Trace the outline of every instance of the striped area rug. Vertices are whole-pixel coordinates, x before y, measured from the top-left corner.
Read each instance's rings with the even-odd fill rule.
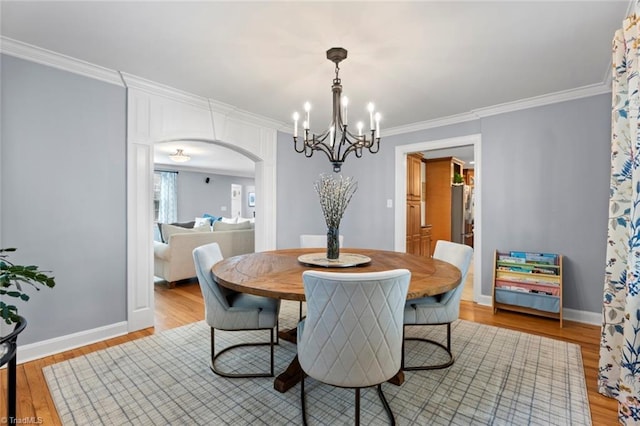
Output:
[[[209,369],[209,328],[203,321],[126,343],[46,367],[44,373],[62,423],[66,425],[275,425],[301,424],[299,385],[283,394],[273,390],[273,379],[227,379],[216,376]],[[591,425],[591,420],[579,345],[460,320],[452,324],[452,347],[457,360],[449,369],[406,373],[403,386],[382,385],[398,425]],[[314,425],[353,424],[353,390],[336,388],[307,378],[306,384],[309,424]],[[220,367],[226,369],[268,369],[268,346],[240,350],[220,359]],[[362,391],[361,422],[366,425],[389,424],[374,388]],[[218,347],[253,339],[268,340],[268,332],[216,332]],[[409,342],[407,346],[407,365],[420,364],[419,357],[438,361],[441,355],[426,345]],[[295,355],[295,345],[281,340],[275,351],[276,373],[283,371]],[[407,328],[407,334],[445,341],[445,326]],[[284,302],[281,311],[281,328],[294,327],[297,319],[297,303]]]

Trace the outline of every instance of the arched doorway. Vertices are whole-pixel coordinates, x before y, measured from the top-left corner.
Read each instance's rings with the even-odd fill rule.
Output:
[[[153,273],[153,236],[152,193],[154,164],[153,159],[154,144],[176,140],[199,140],[222,145],[242,153],[255,161],[255,185],[260,197],[256,197],[256,207],[261,213],[255,220],[256,251],[275,249],[276,243],[276,153],[277,127],[274,123],[237,112],[233,108],[199,97],[170,91],[166,88],[149,90],[148,82],[138,82],[126,75],[127,91],[127,254],[127,327],[129,332],[153,326],[154,318]]]

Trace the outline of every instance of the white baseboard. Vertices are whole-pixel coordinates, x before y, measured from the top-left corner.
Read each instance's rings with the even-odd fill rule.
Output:
[[[128,330],[126,321],[121,322],[79,332],[50,339],[25,345],[19,345],[17,352],[17,363],[23,363],[37,359],[94,343],[127,334]]]
[[[564,308],[563,311],[563,320],[573,321],[587,324],[600,326],[602,323],[602,313],[597,313]],[[492,297],[490,296],[482,295],[476,303],[486,306],[492,307]]]
[[[491,307],[492,305],[492,298],[491,296],[481,295],[479,299],[475,302],[477,303],[484,306],[488,306]]]
[[[602,325],[602,313],[598,312],[597,313],[564,308],[563,311],[563,320],[568,320],[588,324],[600,326]]]

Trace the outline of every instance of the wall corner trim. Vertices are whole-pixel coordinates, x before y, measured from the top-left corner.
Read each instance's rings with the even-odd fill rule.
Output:
[[[33,343],[24,345],[19,345],[17,353],[17,362],[22,363],[27,362],[44,357],[112,338],[127,334],[128,323],[124,321],[92,329],[86,330]]]
[[[73,73],[123,87],[122,80],[118,72],[113,70],[96,65],[68,56],[2,36],[0,36],[0,53],[12,56]]]

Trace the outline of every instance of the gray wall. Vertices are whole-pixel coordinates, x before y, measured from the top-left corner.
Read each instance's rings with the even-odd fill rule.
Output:
[[[296,153],[293,148],[292,135],[278,132],[277,166],[277,228],[276,243],[278,249],[299,247],[299,234],[323,234],[327,231],[317,195],[314,189],[314,182],[321,173],[332,173],[331,168],[324,154],[316,153],[312,158],[307,158],[302,154]],[[344,243],[346,247],[352,246],[351,235],[345,235]],[[351,204],[344,215],[347,217],[355,210]],[[353,204],[359,197],[355,195],[351,202]]]
[[[495,249],[506,250],[515,249],[527,251],[556,252],[564,255],[564,307],[592,312],[601,312],[606,249],[609,187],[610,177],[610,94],[485,118],[482,122],[482,141],[483,269],[482,286],[483,294],[490,294],[492,254]]]
[[[610,94],[498,115],[460,124],[383,138],[380,153],[373,155],[365,153],[360,160],[351,155],[343,168],[343,175],[355,177],[359,184],[358,191],[352,200],[341,225],[346,247],[367,247],[394,250],[394,210],[385,207],[387,198],[395,201],[394,151],[396,146],[482,133],[482,248],[483,266],[482,293],[490,296],[492,283],[492,263],[494,250],[523,250],[562,253],[565,257],[565,282],[564,307],[592,312],[601,312],[607,225],[610,160]],[[282,133],[277,136],[282,149],[278,149],[278,248],[296,247],[298,235],[304,232],[324,233],[324,223],[313,185],[319,173],[332,171],[325,156],[318,153],[310,159],[294,152],[290,135]],[[296,203],[291,203],[291,194],[295,194]]]
[[[28,319],[28,326],[20,339],[20,344],[26,344],[126,320],[126,187],[125,183],[126,147],[125,143],[126,95],[124,88],[8,56],[2,54],[1,75],[2,126],[1,135],[1,190],[0,247],[18,247],[17,253],[10,258],[19,264],[35,264],[46,270],[51,270],[56,278],[56,288],[34,292],[29,303],[19,303],[20,313]]]
[[[242,212],[242,217],[253,217],[254,207],[248,207],[247,197],[248,187],[255,188],[255,180],[251,178],[215,174],[211,173],[192,172],[181,170],[178,174],[177,182],[178,192],[178,222],[192,221],[196,217],[201,217],[206,213],[218,216],[230,217],[231,197],[231,184],[241,185],[243,193]],[[160,167],[159,170],[171,170],[168,168]],[[208,184],[204,181],[208,176],[210,179]],[[222,211],[222,206],[226,206],[226,211]]]

